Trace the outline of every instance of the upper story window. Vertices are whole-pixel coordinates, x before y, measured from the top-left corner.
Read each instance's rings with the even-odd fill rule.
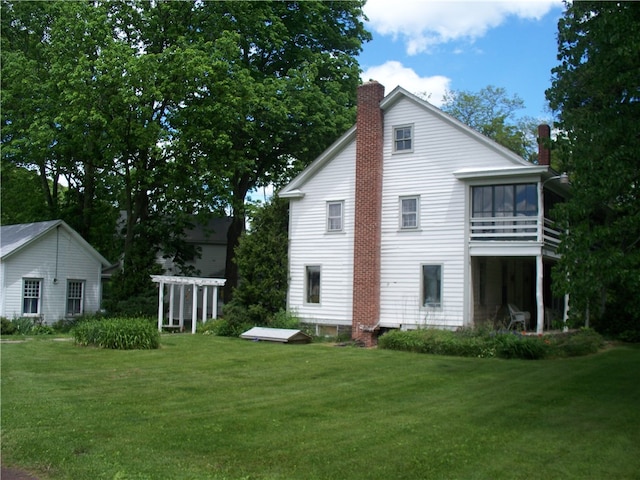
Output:
[[[41,314],[42,283],[42,279],[23,279],[23,309],[22,313],[29,316]]]
[[[394,127],[393,131],[394,143],[393,149],[394,153],[397,152],[411,152],[413,149],[413,127],[410,125],[406,125],[404,126]]]
[[[415,229],[419,227],[419,196],[414,196],[410,197],[400,197],[400,229]]]
[[[69,280],[67,284],[67,307],[66,314],[69,316],[76,315],[80,315],[83,313],[84,295],[84,281],[73,280]]]
[[[343,223],[344,201],[333,201],[327,203],[327,232],[339,232],[343,231]]]
[[[513,184],[511,185],[499,185],[477,186],[473,187],[472,192],[472,215],[474,218],[483,217],[503,217],[534,216],[538,214],[538,197],[536,184]]]

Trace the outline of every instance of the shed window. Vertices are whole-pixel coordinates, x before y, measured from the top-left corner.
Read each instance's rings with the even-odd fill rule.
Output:
[[[41,312],[41,305],[42,283],[42,279],[23,279],[23,315],[39,315]]]
[[[68,316],[79,315],[83,314],[84,286],[84,281],[70,280],[67,285],[67,312],[66,312]]]

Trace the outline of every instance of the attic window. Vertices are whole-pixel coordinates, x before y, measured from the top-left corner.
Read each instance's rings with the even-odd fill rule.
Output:
[[[412,144],[413,136],[413,127],[410,125],[403,125],[405,126],[394,127],[393,132],[394,144],[393,149],[394,153],[397,152],[411,152],[413,149],[413,142]]]

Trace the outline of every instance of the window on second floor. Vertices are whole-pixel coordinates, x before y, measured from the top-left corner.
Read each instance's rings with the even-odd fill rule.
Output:
[[[400,197],[400,229],[415,229],[419,227],[419,196],[414,196],[410,197]]]
[[[413,147],[413,127],[409,125],[405,126],[394,127],[393,132],[394,141],[393,150],[395,152],[408,152],[412,151]]]
[[[327,232],[341,232],[343,229],[343,221],[344,201],[333,201],[327,203]]]
[[[538,197],[536,184],[511,184],[509,185],[499,185],[477,186],[473,187],[472,192],[472,215],[474,218],[483,217],[505,217],[534,216],[538,214]]]
[[[78,280],[69,280],[67,284],[67,306],[66,313],[68,316],[79,315],[83,314],[84,294],[84,281]]]
[[[32,316],[41,314],[42,283],[42,279],[29,279],[25,278],[23,281],[23,315]]]

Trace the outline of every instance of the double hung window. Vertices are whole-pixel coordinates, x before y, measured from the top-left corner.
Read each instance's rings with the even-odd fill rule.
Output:
[[[343,231],[343,223],[344,201],[333,201],[331,202],[327,202],[327,232],[339,232]]]
[[[411,197],[402,197],[400,200],[400,225],[401,229],[415,229],[419,227],[419,196],[413,196]]]
[[[67,284],[67,306],[66,313],[68,316],[79,315],[83,314],[84,286],[84,282],[76,280],[69,280]]]
[[[413,129],[411,125],[402,126],[394,127],[393,132],[393,136],[394,140],[393,149],[394,152],[409,152],[413,150]]]
[[[29,279],[25,278],[23,281],[23,307],[22,311],[23,315],[34,316],[41,314],[42,283],[42,279]]]

